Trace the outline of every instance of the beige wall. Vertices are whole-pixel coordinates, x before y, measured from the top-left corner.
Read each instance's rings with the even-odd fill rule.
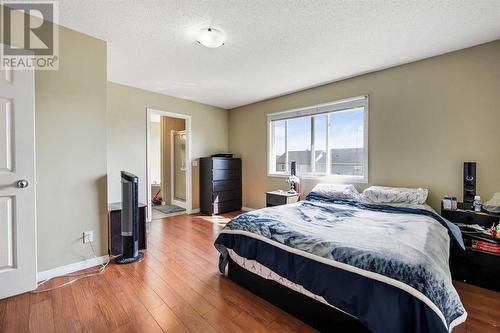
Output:
[[[178,131],[185,129],[185,121],[184,119],[169,117],[161,117],[162,130],[163,136],[163,148],[162,169],[163,173],[162,178],[163,179],[162,186],[162,198],[167,204],[171,204],[171,192],[172,188],[171,171],[171,131],[174,130]]]
[[[106,183],[106,63],[107,59],[105,42],[65,28],[60,28],[59,71],[37,71],[35,77],[36,156],[37,190],[37,207],[38,271],[42,271],[93,257],[89,244],[83,244],[81,239],[83,231],[93,230],[96,250],[99,256],[107,252]]]
[[[500,191],[500,129],[500,41],[491,43],[341,81],[231,110],[229,116],[230,150],[243,158],[243,196],[244,206],[256,208],[265,206],[265,191],[280,188],[286,188],[285,179],[266,177],[266,114],[366,94],[370,95],[369,134],[369,184],[396,186],[419,186],[430,188],[429,203],[435,208],[439,207],[440,198],[445,194],[462,194],[462,175],[463,161],[478,161],[478,192],[484,200],[491,198],[492,194]],[[315,183],[311,181],[304,181],[304,190],[309,191]],[[359,185],[360,190],[367,185]]]
[[[109,202],[120,201],[120,170],[127,170],[139,176],[140,186],[139,201],[146,203],[146,108],[151,108],[159,110],[183,114],[192,116],[192,160],[217,152],[228,151],[228,112],[222,109],[165,95],[134,88],[114,83],[108,82],[107,100],[108,122],[108,198]],[[193,194],[193,208],[199,207],[199,167],[193,167],[193,180],[192,184]]]
[[[82,237],[84,231],[94,231],[94,245],[97,255],[103,255],[107,253],[106,182],[106,90],[107,54],[105,42],[66,28],[57,26],[59,33],[59,70],[35,71],[35,113],[36,173],[37,263],[39,272],[91,258],[93,254],[88,244],[83,244]],[[13,15],[14,21],[21,18],[18,12]]]

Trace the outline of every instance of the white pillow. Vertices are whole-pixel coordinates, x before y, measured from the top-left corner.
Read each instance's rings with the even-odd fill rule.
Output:
[[[363,191],[362,196],[369,201],[377,203],[396,203],[419,204],[425,204],[428,194],[428,190],[424,188],[409,188],[391,187],[375,186],[371,186]]]
[[[313,188],[311,192],[312,193],[318,194],[329,198],[336,199],[359,200],[362,196],[360,194],[352,184],[336,184],[320,183]]]

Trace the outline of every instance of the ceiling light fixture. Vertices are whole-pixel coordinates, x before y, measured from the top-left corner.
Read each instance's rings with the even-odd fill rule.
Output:
[[[204,46],[210,48],[216,48],[221,46],[224,45],[225,37],[222,31],[212,28],[206,28],[200,30],[197,36],[197,41]]]

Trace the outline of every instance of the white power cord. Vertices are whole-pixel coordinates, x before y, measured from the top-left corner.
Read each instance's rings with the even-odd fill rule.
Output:
[[[111,257],[108,257],[108,259],[105,263],[101,264],[99,269],[88,272],[77,273],[73,273],[52,277],[44,280],[38,283],[37,289],[44,284],[54,279],[65,277],[72,277],[79,276],[78,278],[68,281],[60,285],[46,289],[40,290],[35,290],[30,293],[40,293],[49,291],[63,287],[72,284],[77,281],[83,279],[93,276],[99,275],[103,273],[105,269],[108,265],[110,263]],[[89,242],[94,256],[97,260],[97,256],[93,247],[92,241]]]

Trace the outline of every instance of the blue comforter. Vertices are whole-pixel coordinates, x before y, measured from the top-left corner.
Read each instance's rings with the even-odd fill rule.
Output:
[[[330,305],[355,317],[373,332],[448,332],[454,326],[466,320],[466,312],[452,283],[448,265],[450,238],[459,245],[463,246],[462,240],[454,226],[430,210],[358,202],[345,200],[333,200],[312,194],[304,201],[295,204],[262,209],[240,215],[227,224],[214,244],[221,253],[220,269],[223,273],[228,260],[228,247],[240,256],[257,261],[281,276],[324,298]]]

